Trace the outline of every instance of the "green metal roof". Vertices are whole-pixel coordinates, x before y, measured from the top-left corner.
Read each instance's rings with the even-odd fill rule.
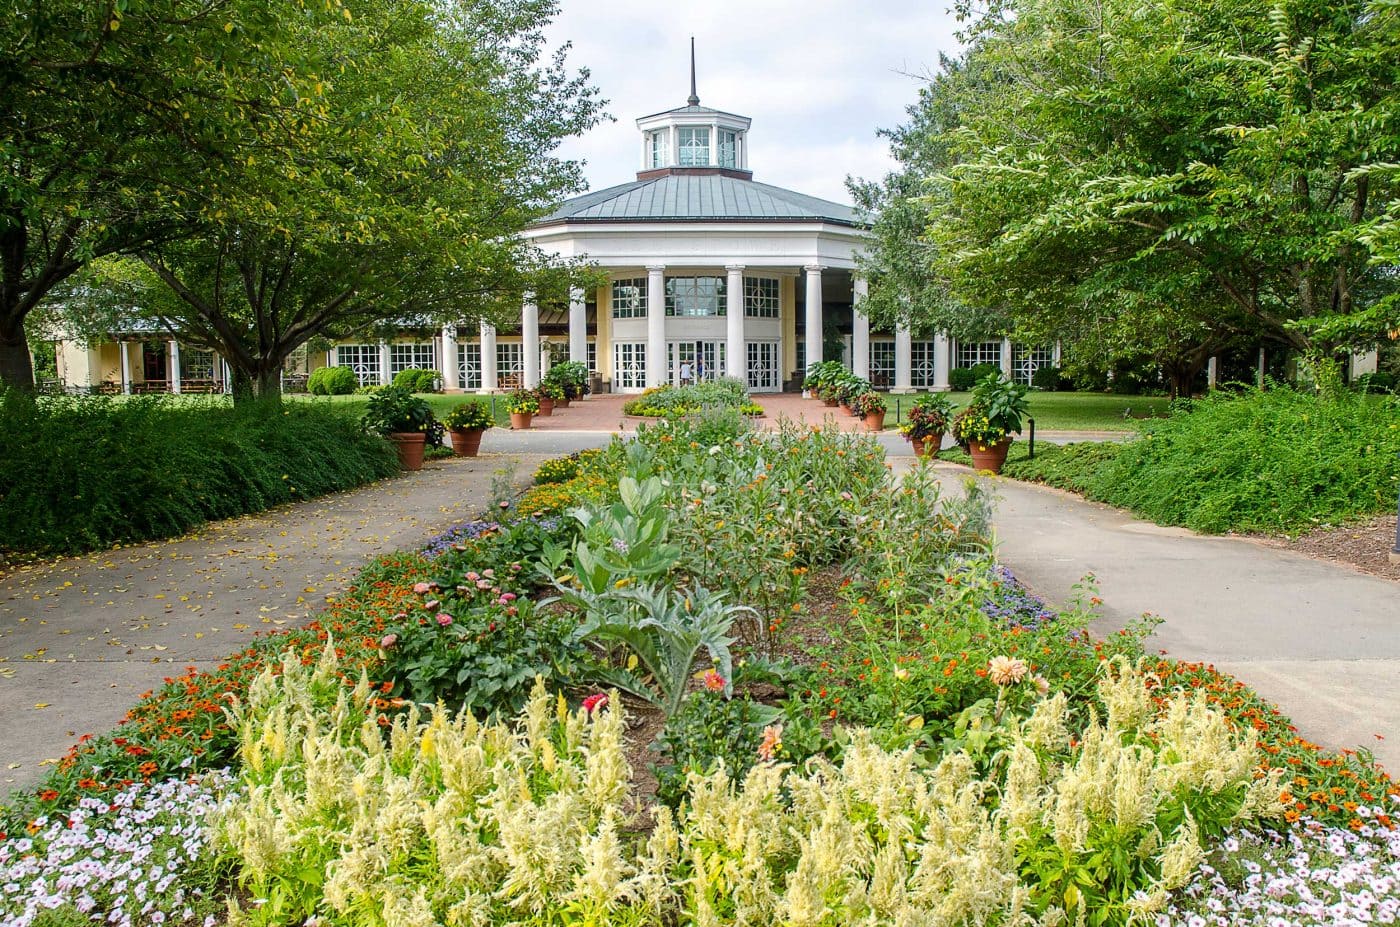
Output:
[[[822,221],[853,226],[860,226],[855,210],[851,207],[777,187],[725,175],[675,173],[650,180],[631,182],[591,193],[565,201],[554,212],[540,220],[537,225],[579,222],[687,221]]]

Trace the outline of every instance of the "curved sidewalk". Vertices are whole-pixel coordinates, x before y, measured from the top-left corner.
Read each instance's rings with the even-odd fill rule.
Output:
[[[1367,748],[1391,771],[1400,768],[1400,584],[1240,538],[1205,536],[1140,521],[1127,513],[1052,489],[984,475],[999,498],[994,519],[1000,560],[1039,594],[1057,604],[1069,599],[1072,586],[1089,572],[1096,577],[1105,614],[1095,633],[1110,633],[1148,612],[1165,619],[1148,643],[1178,658],[1211,663],[1245,682],[1279,705],[1293,720],[1302,736],[1335,749]],[[966,468],[937,463],[951,485],[970,474]]]
[[[346,492],[210,525],[189,536],[21,567],[0,576],[0,717],[0,800],[11,787],[38,781],[44,764],[61,756],[80,734],[110,729],[122,719],[141,693],[188,666],[213,667],[255,634],[302,623],[347,585],[357,569],[378,554],[419,547],[436,532],[487,509],[494,471],[515,464],[517,478],[528,478],[542,457],[485,453],[481,457],[430,462],[422,470]]]

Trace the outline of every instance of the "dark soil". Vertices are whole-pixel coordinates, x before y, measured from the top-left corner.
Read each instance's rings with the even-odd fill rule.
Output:
[[[1388,555],[1396,544],[1396,516],[1388,515],[1349,525],[1320,527],[1302,534],[1295,538],[1284,536],[1255,536],[1258,540],[1270,546],[1288,550],[1311,557],[1345,565],[1368,574],[1400,582],[1400,565],[1390,562]]]

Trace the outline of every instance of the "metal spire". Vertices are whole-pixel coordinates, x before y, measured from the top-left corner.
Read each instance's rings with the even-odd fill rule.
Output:
[[[695,50],[695,40],[692,35],[691,40],[690,71],[690,94],[687,100],[687,104],[691,106],[698,106],[700,101],[697,94],[696,83]]]

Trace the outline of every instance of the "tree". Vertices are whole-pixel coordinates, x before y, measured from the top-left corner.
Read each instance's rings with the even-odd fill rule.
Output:
[[[1290,0],[1272,5],[1253,0],[1214,0],[1185,6],[1165,1],[1008,0],[973,20],[964,68],[941,75],[942,106],[956,108],[960,125],[938,136],[953,162],[925,195],[936,270],[948,278],[956,295],[974,305],[1004,305],[1019,319],[1043,304],[1075,311],[1093,298],[1147,330],[1167,298],[1207,343],[1246,330],[1302,350],[1328,351],[1336,344],[1297,321],[1350,316],[1364,309],[1388,282],[1374,252],[1378,218],[1395,212],[1396,188],[1390,166],[1400,157],[1400,122],[1394,119],[1400,32],[1394,0]]]
[[[287,21],[314,24],[342,16],[336,2],[309,6],[276,0],[48,0],[6,4],[0,12],[0,155],[6,167],[0,174],[0,383],[27,387],[34,381],[24,337],[26,320],[58,286],[98,256],[126,253],[173,233],[204,207],[206,190],[219,182],[237,144],[246,137],[243,126],[280,122],[299,99],[303,72],[287,59],[287,47],[278,40]],[[280,71],[283,80],[272,90],[247,78],[254,69],[262,73]]]
[[[266,144],[245,143],[246,158],[231,167],[231,176],[189,236],[156,241],[139,250],[143,272],[121,271],[116,292],[189,342],[221,354],[233,370],[235,397],[276,394],[284,359],[312,337],[339,338],[388,319],[443,322],[472,317],[498,323],[518,313],[525,290],[562,297],[580,272],[571,265],[552,262],[516,235],[562,195],[583,186],[578,165],[551,156],[559,141],[596,123],[600,105],[586,77],[566,72],[562,49],[541,65],[542,28],[556,9],[553,0],[461,0],[448,6],[412,0],[381,0],[333,25],[306,26],[290,38],[319,79],[294,125],[270,127]]]

